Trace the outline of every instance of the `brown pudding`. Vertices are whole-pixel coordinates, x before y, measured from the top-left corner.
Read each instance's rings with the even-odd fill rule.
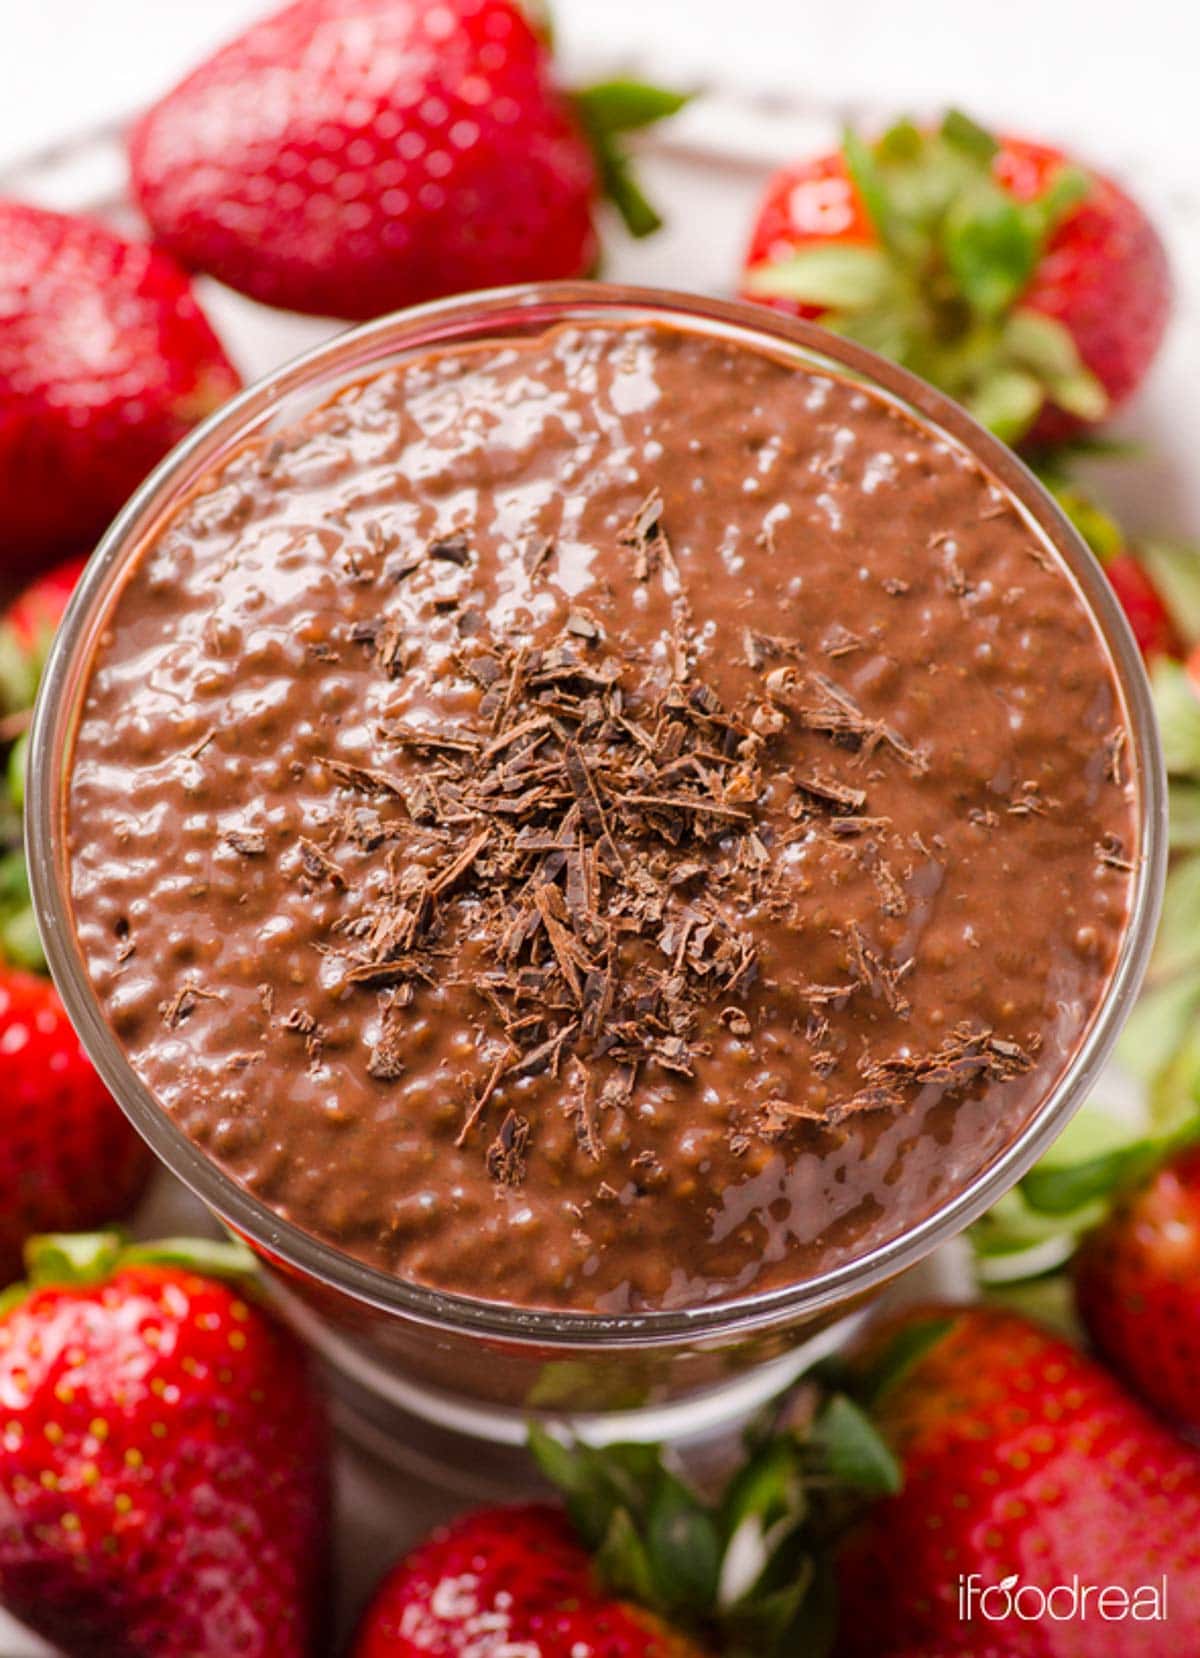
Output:
[[[98,646],[76,744],[68,809],[75,920],[98,993],[134,1068],[187,1135],[277,1212],[359,1258],[420,1283],[511,1303],[614,1311],[684,1305],[809,1276],[912,1226],[997,1155],[1063,1072],[1102,999],[1128,918],[1135,833],[1123,710],[1103,641],[1068,575],[979,464],[864,387],[684,329],[596,325],[428,356],[360,384],[279,434],[250,444],[195,490],[132,568]]]

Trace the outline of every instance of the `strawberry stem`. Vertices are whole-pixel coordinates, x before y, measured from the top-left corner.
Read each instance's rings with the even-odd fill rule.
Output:
[[[749,1438],[746,1459],[721,1492],[709,1497],[693,1489],[674,1467],[670,1453],[642,1443],[596,1448],[564,1441],[533,1424],[529,1446],[542,1473],[563,1492],[574,1526],[595,1556],[597,1570],[612,1589],[705,1636],[718,1635],[726,1658],[791,1658],[800,1651],[818,1658],[832,1629],[830,1549],[864,1501],[899,1489],[901,1473],[895,1458],[864,1412],[843,1394],[821,1398],[815,1389],[804,1385],[779,1406],[771,1433],[762,1424]]]
[[[141,1266],[171,1267],[209,1277],[234,1280],[253,1279],[257,1269],[254,1255],[237,1239],[171,1238],[136,1243],[118,1228],[100,1232],[73,1234],[43,1234],[27,1239],[24,1250],[27,1279],[11,1286],[0,1297],[0,1313],[24,1299],[32,1288],[92,1284],[109,1278],[128,1267]]]
[[[642,130],[680,111],[692,96],[630,80],[618,79],[576,91],[571,97],[575,112],[595,155],[603,193],[614,203],[631,235],[642,239],[660,227],[663,221],[638,184],[625,148],[618,141],[621,134]]]
[[[1000,145],[993,135],[960,111],[951,110],[936,129],[901,120],[873,141],[849,127],[842,136],[841,161],[861,208],[855,239],[832,241],[798,232],[794,246],[746,271],[744,290],[755,298],[788,300],[816,311],[825,325],[895,359],[962,402],[975,417],[1010,444],[1028,435],[1047,404],[1087,424],[1100,420],[1109,409],[1105,389],[1083,361],[1066,324],[1024,302],[1054,233],[1092,188],[1091,177],[1074,166],[1057,165],[1034,200],[1018,200],[994,169]]]

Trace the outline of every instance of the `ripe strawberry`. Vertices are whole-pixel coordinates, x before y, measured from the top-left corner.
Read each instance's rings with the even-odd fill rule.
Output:
[[[77,1658],[296,1658],[315,1649],[315,1615],[322,1589],[327,1504],[326,1429],[305,1356],[295,1340],[233,1286],[202,1275],[188,1260],[225,1272],[243,1257],[228,1245],[172,1245],[122,1252],[118,1239],[101,1236],[37,1240],[28,1251],[33,1283],[10,1296],[0,1318],[0,1598],[14,1614]]]
[[[1136,641],[1144,656],[1168,655],[1177,656],[1182,653],[1182,641],[1157,589],[1136,556],[1129,552],[1123,552],[1106,563],[1106,572],[1129,621]]]
[[[74,556],[63,561],[27,586],[9,606],[4,619],[21,649],[29,654],[40,653],[43,657],[47,646],[58,626],[72,593],[87,562],[86,556]]]
[[[1075,168],[1059,150],[1010,136],[998,140],[954,111],[934,133],[903,120],[870,145],[851,132],[842,150],[783,169],[768,185],[752,234],[743,281],[745,295],[821,321],[901,361],[957,398],[1007,440],[1056,441],[1107,416],[1138,388],[1158,350],[1170,312],[1171,288],[1164,246],[1142,209],[1106,178]]]
[[[85,556],[73,556],[64,560],[33,581],[12,601],[0,622],[0,695],[6,708],[14,712],[29,709],[32,705],[52,639],[87,560]]]
[[[599,1585],[589,1557],[562,1511],[547,1504],[479,1511],[456,1521],[403,1560],[385,1579],[358,1632],[353,1658],[498,1658],[519,1653],[522,1658],[565,1658],[576,1653],[606,1658],[701,1658],[701,1649],[682,1634],[670,1630],[650,1613],[614,1598]]]
[[[202,314],[184,273],[167,254],[117,236],[100,224],[16,202],[0,201],[0,564],[22,568],[94,538],[156,462],[193,424],[236,390],[239,378]]]
[[[1108,1216],[1082,1241],[1073,1266],[1076,1303],[1087,1331],[1102,1356],[1142,1398],[1182,1425],[1200,1430],[1200,1146],[1192,1145],[1173,1155],[1134,1188],[1118,1196]]]
[[[1031,1658],[1179,1658],[1200,1651],[1200,1454],[1168,1432],[1093,1362],[1062,1340],[1013,1313],[978,1306],[908,1315],[898,1328],[909,1341],[918,1330],[933,1340],[882,1387],[874,1415],[904,1463],[905,1488],[876,1506],[843,1545],[838,1566],[844,1614],[838,1658],[874,1658],[897,1645],[962,1641],[959,1586],[974,1573],[978,1584],[1026,1591],[1015,1612],[993,1602],[994,1622],[973,1613],[977,1633]],[[1134,1590],[1159,1584],[1168,1575],[1167,1622],[1098,1617],[1095,1591],[1081,1616],[1036,1616],[1038,1593],[1075,1582]],[[866,1368],[897,1335],[877,1334],[860,1361]]]
[[[660,222],[636,187],[611,138],[676,110],[683,98],[621,81],[569,98],[554,88],[547,45],[516,0],[299,0],[256,24],[204,63],[141,119],[129,140],[134,193],[160,241],[183,261],[262,301],[300,311],[362,319],[455,291],[587,274],[598,256],[591,213],[601,184],[612,195],[634,234],[645,234]]]
[[[1139,554],[1130,548],[1124,532],[1112,515],[1091,496],[1069,481],[1051,458],[1050,466],[1040,469],[1042,480],[1103,566],[1129,622],[1137,644],[1147,660],[1161,655],[1178,656],[1183,655],[1183,639],[1169,608]]]
[[[22,1244],[34,1232],[93,1226],[124,1216],[139,1198],[153,1165],[152,1157],[106,1090],[82,1048],[50,979],[0,964],[0,1052],[4,1057],[4,1083],[0,1141],[0,1281],[7,1282],[20,1271]]]

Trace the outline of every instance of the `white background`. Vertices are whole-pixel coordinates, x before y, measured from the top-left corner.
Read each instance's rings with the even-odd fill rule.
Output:
[[[754,197],[770,159],[828,142],[830,111],[850,105],[885,111],[960,103],[982,117],[1065,143],[1124,178],[1164,225],[1180,281],[1180,313],[1162,361],[1129,424],[1146,446],[1139,460],[1107,480],[1122,511],[1145,527],[1200,539],[1200,492],[1194,455],[1200,392],[1200,28],[1188,0],[938,0],[553,0],[568,72],[636,68],[672,84],[782,94],[746,109],[718,94],[696,109],[650,169],[655,196],[672,209],[669,231],[636,253],[615,252],[615,275],[719,288],[732,278]],[[264,0],[0,0],[0,181],[23,158],[133,113],[263,7]],[[339,1463],[342,1617],[346,1617],[386,1561],[443,1509],[444,1492],[384,1476],[344,1451]],[[286,318],[271,327],[226,293],[204,296],[248,374],[306,343]],[[20,1658],[42,1649],[26,1642],[0,1614],[0,1658]],[[73,184],[54,205],[74,204]],[[171,1207],[168,1228],[182,1219]]]
[[[1185,187],[1200,168],[1197,8],[1186,0],[937,0],[554,0],[567,55],[591,57],[597,50],[652,62],[675,78],[718,73],[805,94],[964,101],[986,115],[1022,117],[1048,133],[1087,134],[1100,156],[1148,157]],[[0,0],[0,161],[78,128],[135,108],[263,7],[260,0]]]

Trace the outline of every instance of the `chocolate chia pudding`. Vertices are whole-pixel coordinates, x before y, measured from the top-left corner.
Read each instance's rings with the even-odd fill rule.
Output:
[[[613,1312],[684,1306],[807,1278],[909,1228],[950,1198],[1011,1140],[1065,1069],[1103,998],[1129,917],[1137,808],[1121,700],[1103,641],[1069,576],[979,463],[864,386],[684,327],[599,323],[427,355],[358,384],[280,433],[251,442],[199,485],[133,564],[95,651],[71,769],[67,822],[75,922],[98,996],[134,1068],[187,1136],[276,1211],[338,1248],[405,1279],[510,1304]]]

